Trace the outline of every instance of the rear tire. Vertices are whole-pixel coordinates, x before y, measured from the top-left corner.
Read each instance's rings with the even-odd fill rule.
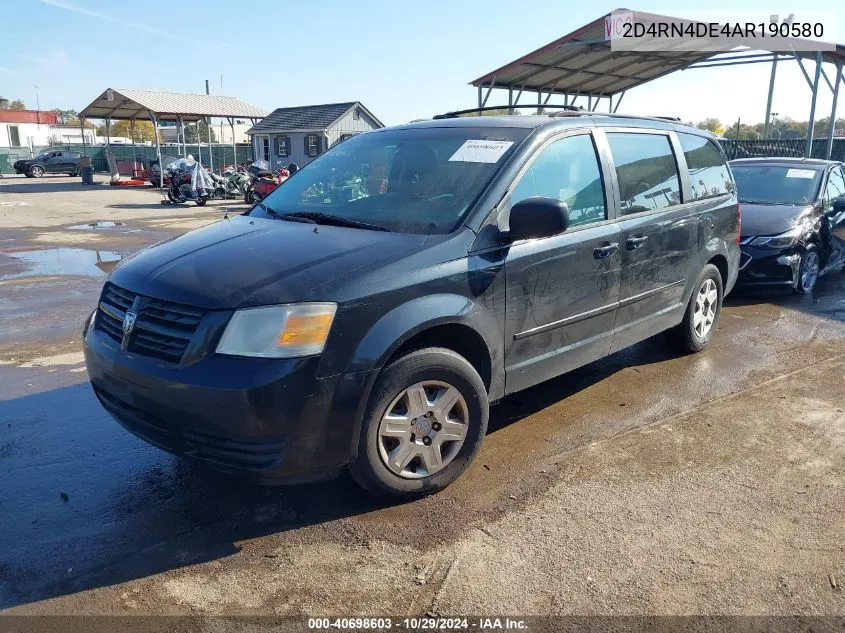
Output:
[[[489,407],[485,385],[474,367],[463,357],[449,349],[430,347],[412,352],[393,362],[382,371],[373,389],[363,420],[357,456],[350,468],[353,478],[364,488],[373,494],[403,499],[417,498],[442,490],[458,478],[468,466],[479,450],[487,431]],[[449,393],[455,404],[438,407],[441,398]],[[410,398],[411,393],[423,393],[422,397],[412,409]],[[411,456],[407,462],[398,454],[404,445]],[[402,437],[391,435],[394,424],[399,424]],[[401,460],[401,465],[387,466],[390,461]],[[431,457],[431,450],[436,448],[436,457]]]
[[[670,340],[675,348],[684,353],[696,353],[706,347],[716,329],[720,315],[723,298],[723,288],[721,275],[717,267],[708,263],[702,271],[694,287],[682,323],[667,332]]]

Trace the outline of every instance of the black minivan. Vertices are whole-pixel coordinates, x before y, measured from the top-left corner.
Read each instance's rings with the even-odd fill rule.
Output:
[[[442,117],[358,135],[330,148],[244,215],[230,218],[138,252],[115,267],[83,332],[87,369],[97,398],[121,425],[153,445],[262,482],[298,482],[335,475],[345,468],[371,492],[409,498],[442,489],[457,478],[477,454],[486,432],[490,403],[667,330],[682,352],[702,350],[715,332],[723,297],[735,284],[739,262],[739,213],[732,175],[721,150],[709,133],[660,119],[563,112],[548,116]]]

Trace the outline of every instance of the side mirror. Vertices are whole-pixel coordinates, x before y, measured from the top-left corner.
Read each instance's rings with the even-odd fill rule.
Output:
[[[562,233],[569,227],[569,209],[566,203],[556,199],[543,197],[530,197],[515,204],[510,208],[508,238],[512,241],[535,238],[548,237]]]
[[[834,198],[832,209],[835,214],[842,213],[845,209],[845,196],[841,196],[835,199]]]

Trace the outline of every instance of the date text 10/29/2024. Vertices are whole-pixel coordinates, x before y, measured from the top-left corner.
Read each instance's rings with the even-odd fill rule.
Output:
[[[383,630],[414,631],[479,630],[501,630],[528,631],[528,626],[524,620],[514,618],[486,617],[471,618],[461,617],[448,618],[438,617],[402,618],[368,618],[355,617],[351,618],[308,618],[308,628],[315,630]]]

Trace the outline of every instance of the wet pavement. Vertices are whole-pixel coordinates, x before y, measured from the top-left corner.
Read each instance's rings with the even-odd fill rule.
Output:
[[[761,412],[760,427],[796,417],[787,411],[791,380],[807,385],[806,371],[822,372],[845,355],[845,273],[822,277],[814,296],[745,296],[728,298],[713,344],[702,354],[679,357],[658,337],[505,400],[491,411],[490,430],[480,456],[461,479],[440,495],[404,505],[386,505],[360,492],[348,479],[290,488],[259,488],[234,481],[163,453],[122,430],[102,409],[88,385],[80,351],[80,325],[93,307],[108,264],[164,235],[182,231],[171,226],[123,217],[124,228],[144,228],[129,241],[50,245],[36,243],[33,228],[17,227],[11,242],[0,242],[0,463],[0,607],[18,613],[176,613],[215,610],[283,614],[326,608],[397,608],[390,594],[421,614],[443,596],[437,592],[459,573],[451,568],[474,539],[495,544],[502,555],[519,550],[506,537],[511,522],[537,512],[531,531],[545,524],[590,537],[583,552],[617,547],[609,534],[644,534],[633,555],[606,567],[622,572],[635,558],[652,555],[646,517],[633,517],[617,488],[643,476],[637,472],[659,472],[666,456],[688,447],[686,477],[713,472],[713,437],[696,438],[696,418],[709,426],[736,416],[737,427],[749,426],[761,403],[773,398],[771,410]],[[832,460],[835,475],[824,475],[834,489],[845,490],[839,469],[845,438],[845,387],[838,369],[818,397],[831,439],[819,444],[816,458]],[[615,451],[623,451],[589,477],[611,476],[610,481],[588,492],[596,509],[609,498],[618,504],[612,516],[578,506],[577,495],[557,497],[556,489]],[[649,430],[678,426],[672,449],[650,447]],[[759,458],[753,447],[766,436],[755,428],[728,443]],[[568,536],[542,531],[531,536],[536,546],[556,549]],[[695,485],[665,515],[686,516],[685,501],[706,488]],[[642,453],[645,465],[615,472],[612,466]],[[467,587],[483,605],[495,582]],[[824,557],[845,566],[842,548],[832,553],[826,541]],[[567,570],[588,564],[575,558],[564,561]],[[64,232],[71,227],[64,221],[44,230]],[[836,514],[831,534],[843,528],[842,514]],[[194,212],[210,221],[216,218],[200,208]],[[756,402],[753,410],[739,409],[745,400]],[[272,585],[273,596],[255,597]],[[669,605],[684,613],[681,599]],[[728,472],[732,457],[719,462]],[[691,428],[682,442],[681,425]],[[600,455],[583,456],[602,447]]]
[[[45,246],[34,250],[0,249],[0,253],[20,262],[20,272],[0,275],[0,281],[17,278],[45,275],[93,276],[98,277],[106,277],[121,258],[120,254],[109,251],[90,249],[60,247],[55,248]]]

